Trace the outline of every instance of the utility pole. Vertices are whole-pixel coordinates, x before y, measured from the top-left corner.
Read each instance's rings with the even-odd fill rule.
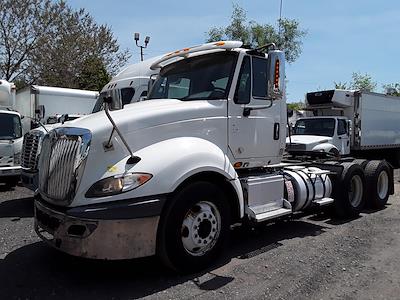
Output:
[[[139,33],[135,33],[134,35],[134,39],[136,44],[136,46],[140,48],[140,52],[141,60],[142,61],[144,60],[143,53],[143,49],[147,48],[147,46],[150,40],[150,37],[148,36],[146,36],[144,42],[144,47],[143,45],[139,45],[138,43],[139,39]]]
[[[279,16],[278,27],[279,25],[278,32],[279,36],[281,36],[281,32],[282,26],[281,27],[282,14],[282,10],[283,0],[280,0],[280,9]]]

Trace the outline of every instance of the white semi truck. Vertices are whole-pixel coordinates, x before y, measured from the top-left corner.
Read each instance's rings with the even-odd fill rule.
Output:
[[[285,62],[284,54],[271,44],[255,49],[245,48],[237,41],[223,41],[183,49],[166,55],[153,63],[152,68],[161,70],[150,91],[148,100],[127,106],[121,110],[109,111],[107,104],[104,110],[52,130],[44,137],[39,163],[39,195],[35,201],[35,229],[40,237],[59,250],[77,256],[100,259],[123,259],[158,255],[166,265],[183,272],[204,268],[216,258],[227,245],[231,225],[246,222],[261,223],[285,217],[314,206],[332,205],[337,214],[344,216],[356,216],[367,203],[376,207],[383,207],[393,192],[392,169],[383,161],[371,161],[374,166],[368,173],[350,159],[342,161],[281,161],[285,148],[286,131]],[[112,104],[114,99],[107,97],[104,102]]]
[[[18,182],[21,171],[20,160],[23,136],[21,121],[21,115],[17,112],[13,110],[15,102],[15,98],[16,90],[15,85],[4,80],[0,80],[0,182],[10,186],[15,186]]]
[[[338,156],[346,156],[350,155],[361,158],[377,158],[389,160],[394,166],[399,166],[400,160],[400,98],[383,94],[360,91],[344,90],[328,90],[308,93],[306,97],[306,108],[313,116],[300,118],[296,122],[292,136],[287,139],[287,151],[292,154],[329,153]]]
[[[121,109],[127,104],[134,103],[143,100],[147,95],[149,81],[151,77],[158,74],[158,70],[151,70],[149,66],[158,58],[154,58],[138,63],[130,65],[123,69],[106,85],[101,90],[100,94],[90,112],[86,110],[86,114],[98,112],[104,109],[104,97],[112,97],[113,102],[110,106],[112,110]],[[23,185],[30,190],[37,191],[38,185],[38,164],[42,139],[47,131],[60,126],[60,122],[50,125],[55,116],[46,118],[46,126],[41,126],[32,130],[24,136],[24,145],[22,151],[22,175],[21,177]],[[66,110],[62,113],[69,113],[67,121],[71,119],[71,110]]]

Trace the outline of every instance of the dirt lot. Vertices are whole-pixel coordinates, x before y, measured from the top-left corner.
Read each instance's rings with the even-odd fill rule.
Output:
[[[71,257],[48,247],[37,238],[33,228],[33,204],[30,192],[20,186],[10,192],[0,188],[0,299],[130,299],[144,297],[152,299],[230,299],[234,298],[243,299],[398,299],[400,294],[400,184],[396,175],[396,195],[392,196],[386,209],[379,211],[366,211],[359,218],[340,222],[330,218],[330,214],[322,213],[299,217],[293,220],[261,227],[256,230],[238,228],[234,231],[230,248],[216,265],[203,273],[186,276],[177,275],[160,266],[156,258],[150,258],[116,262],[87,260]]]

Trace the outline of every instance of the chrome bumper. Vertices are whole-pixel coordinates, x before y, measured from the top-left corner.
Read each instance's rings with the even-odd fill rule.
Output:
[[[21,166],[15,166],[11,167],[0,167],[0,177],[16,177],[21,175]]]
[[[154,255],[156,251],[156,239],[159,216],[155,216],[131,219],[109,220],[111,219],[88,219],[72,217],[62,212],[54,210],[44,205],[40,201],[35,201],[35,229],[40,238],[52,246],[62,251],[75,256],[98,259],[108,259],[112,260],[121,259],[129,259]]]

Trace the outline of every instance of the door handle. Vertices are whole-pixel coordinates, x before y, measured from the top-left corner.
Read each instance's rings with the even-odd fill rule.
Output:
[[[278,123],[274,123],[274,136],[273,134],[274,140],[279,140],[280,130],[280,124]]]

